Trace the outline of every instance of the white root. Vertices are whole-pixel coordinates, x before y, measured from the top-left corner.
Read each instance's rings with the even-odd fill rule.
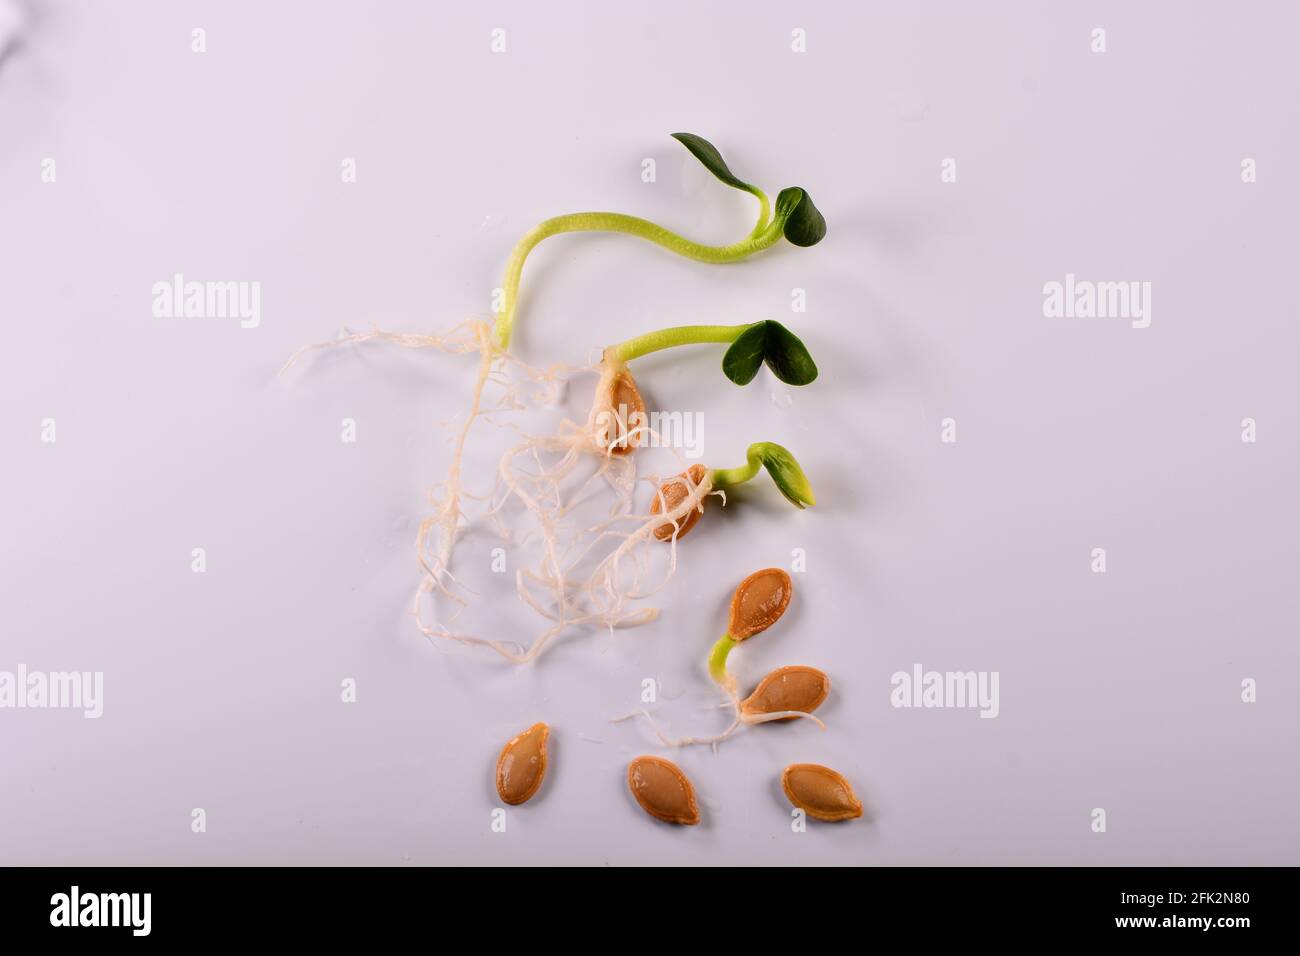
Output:
[[[644,708],[612,719],[615,723],[641,717],[647,721],[658,739],[664,746],[676,748],[698,745],[708,745],[716,751],[718,744],[726,740],[745,727],[752,725],[790,718],[806,718],[812,720],[822,730],[826,729],[824,722],[811,713],[800,711],[782,711],[763,714],[745,714],[737,707],[732,723],[721,733],[705,737],[688,736],[676,738],[670,737],[662,731],[650,712]]]
[[[716,750],[717,744],[733,735],[740,727],[741,722],[738,717],[723,733],[707,737],[689,737],[673,738],[666,735],[661,729],[649,711],[645,709],[638,710],[612,719],[611,722],[615,723],[641,717],[648,722],[659,741],[666,747],[682,747],[696,745],[708,745]]]
[[[660,590],[676,571],[676,537],[685,517],[713,491],[707,478],[698,484],[684,474],[669,480],[686,484],[687,494],[670,510],[659,490],[660,514],[637,514],[632,504],[637,481],[632,455],[613,455],[603,430],[616,410],[607,398],[611,379],[627,369],[620,363],[602,361],[596,369],[532,368],[500,350],[486,322],[467,322],[442,336],[387,332],[343,333],[334,341],[308,346],[293,353],[282,373],[306,352],[378,340],[413,349],[431,348],[452,354],[480,354],[469,412],[457,430],[446,480],[429,495],[434,512],[420,522],[416,537],[417,556],[422,572],[411,610],[424,636],[488,647],[515,664],[533,661],[560,635],[577,628],[615,629],[642,625],[658,617],[658,608],[634,605]],[[550,624],[528,644],[490,639],[452,629],[457,619],[471,604],[469,589],[452,574],[452,561],[459,532],[471,522],[463,507],[464,498],[487,500],[486,515],[507,542],[522,546],[535,536],[543,553],[537,566],[516,572],[518,598]],[[462,487],[462,461],[471,430],[477,419],[554,401],[568,371],[600,371],[597,395],[585,426],[565,421],[555,435],[533,436],[517,431],[521,439],[502,456],[492,494],[475,496]],[[591,493],[605,487],[614,493],[608,519],[592,528],[572,529],[569,513]],[[667,569],[660,580],[647,582],[648,561],[663,545],[653,533],[668,523],[675,527],[667,549]],[[521,504],[534,523],[519,542],[501,514],[511,499]],[[445,621],[424,619],[425,595],[452,605]],[[503,390],[494,407],[484,407],[483,395],[489,382]],[[526,401],[508,372],[513,372],[536,387]],[[631,442],[654,435],[649,428],[635,427],[623,435]],[[596,469],[580,481],[583,466],[593,461]],[[636,524],[632,530],[615,530],[626,523]],[[594,569],[581,570],[594,559]]]
[[[549,438],[526,438],[504,454],[498,472],[507,493],[494,509],[513,496],[533,516],[545,556],[536,569],[522,569],[515,578],[520,599],[553,624],[524,649],[498,651],[517,664],[534,660],[557,635],[576,627],[612,629],[641,625],[657,618],[657,607],[629,607],[629,603],[650,597],[668,582],[676,568],[676,534],[669,543],[667,569],[661,581],[645,586],[647,551],[659,544],[653,537],[654,530],[668,523],[679,524],[692,508],[700,508],[711,487],[707,480],[696,484],[684,475],[671,480],[686,482],[687,494],[680,504],[662,514],[636,514],[631,511],[635,477],[631,457],[614,456],[590,430],[576,430],[571,427],[565,436]],[[562,543],[561,521],[586,489],[602,478],[616,491],[616,501],[609,519]],[[598,462],[598,468],[566,500],[559,485],[572,474],[578,461],[591,458]],[[619,543],[586,574],[580,570],[582,564],[612,540]],[[539,451],[560,455],[559,461],[549,468],[542,466]],[[535,471],[525,472],[517,464],[523,457],[539,465]],[[639,525],[630,532],[612,530],[615,524],[632,521]]]
[[[744,714],[741,719],[745,725],[754,725],[772,721],[795,718],[806,718],[812,720],[822,730],[826,729],[824,722],[813,714],[808,712],[802,711],[786,710],[788,711],[776,711],[759,714]]]
[[[733,711],[733,719],[730,725],[721,733],[706,737],[687,736],[673,739],[664,733],[648,710],[642,709],[614,718],[610,722],[620,722],[640,717],[646,720],[658,739],[664,746],[676,748],[697,745],[709,745],[715,752],[719,744],[745,727],[783,719],[804,718],[811,720],[822,730],[826,729],[824,722],[810,712],[789,710],[760,713],[746,713],[736,690],[736,681],[728,673],[726,684],[719,684],[729,699],[719,704],[719,708],[730,707]]]

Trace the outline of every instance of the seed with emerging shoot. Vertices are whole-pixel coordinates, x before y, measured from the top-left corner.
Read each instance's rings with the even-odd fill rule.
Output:
[[[729,652],[741,642],[767,629],[783,615],[792,597],[792,582],[788,573],[778,568],[767,568],[751,574],[737,588],[731,600],[728,630],[712,647],[708,661],[708,670],[711,677],[725,689],[734,702],[738,702],[734,679],[727,673],[726,663]]]
[[[628,766],[628,785],[635,799],[648,814],[664,822],[682,825],[695,825],[701,822],[693,785],[677,765],[663,758],[647,755],[635,758]]]
[[[828,676],[820,670],[805,666],[786,666],[772,672],[762,679],[754,691],[741,705],[741,712],[744,717],[787,711],[811,713],[824,702],[829,693],[830,683]],[[794,717],[781,717],[780,721],[795,719]]]
[[[537,723],[511,739],[501,751],[496,768],[496,783],[498,794],[505,803],[512,805],[522,804],[534,796],[542,784],[547,764],[547,744],[550,728],[544,723]]]
[[[862,817],[863,806],[854,793],[850,784],[841,774],[824,766],[813,764],[793,764],[784,769],[782,776],[783,790],[792,804],[814,818],[825,821],[841,821]]]
[[[662,499],[667,505],[666,511],[671,512],[685,500],[689,492],[688,488],[700,485],[704,480],[707,470],[703,465],[696,464],[691,466],[687,471],[661,486]],[[703,500],[700,506],[692,509],[677,520],[676,534],[679,539],[692,529],[702,515]],[[675,528],[671,522],[656,528],[654,532],[656,539],[663,541],[670,540],[673,536]],[[661,497],[657,494],[651,506],[651,514],[663,513],[660,503]]]
[[[788,573],[778,568],[768,568],[751,574],[736,589],[730,607],[728,634],[733,641],[742,641],[767,629],[782,616],[789,604],[792,593],[792,582]]]

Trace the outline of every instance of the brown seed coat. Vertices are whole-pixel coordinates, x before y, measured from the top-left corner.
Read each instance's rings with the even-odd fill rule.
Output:
[[[792,594],[792,582],[788,573],[778,568],[768,568],[756,572],[745,579],[737,588],[731,601],[728,634],[734,641],[742,641],[767,629],[782,616],[789,604]]]
[[[624,368],[614,373],[609,380],[606,399],[613,417],[611,428],[615,433],[608,436],[610,453],[619,456],[631,453],[636,446],[644,442],[645,436],[641,433],[628,437],[627,433],[634,427],[644,426],[647,419],[645,404],[630,372]]]
[[[513,738],[502,749],[496,767],[496,785],[499,796],[506,804],[515,805],[522,804],[534,796],[542,784],[547,765],[547,743],[550,731],[548,725],[539,722]]]
[[[682,825],[696,825],[701,821],[693,785],[677,765],[661,757],[645,755],[633,759],[628,765],[628,786],[636,800],[647,813],[664,822]]]
[[[680,505],[688,496],[687,477],[694,485],[698,485],[704,480],[707,470],[703,465],[696,464],[691,466],[686,472],[661,486],[660,492],[667,505],[666,511],[670,512]],[[695,526],[702,514],[703,500],[699,507],[693,508],[677,520],[677,535],[678,539],[684,536]],[[674,533],[674,525],[670,523],[656,528],[654,532],[656,539],[663,541],[671,540]],[[661,514],[660,496],[657,494],[651,506],[651,514]]]
[[[863,813],[863,806],[854,793],[850,784],[841,774],[825,766],[813,764],[793,764],[784,769],[782,776],[782,788],[791,803],[816,819],[833,822],[859,818]]]
[[[742,714],[749,716],[785,711],[814,712],[826,699],[830,689],[830,678],[823,672],[815,668],[797,665],[779,668],[763,678],[753,692],[741,705]],[[776,722],[797,719],[792,717],[778,718]]]

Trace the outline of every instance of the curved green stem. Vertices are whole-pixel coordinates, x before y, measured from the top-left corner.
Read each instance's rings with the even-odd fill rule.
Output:
[[[645,219],[613,212],[591,212],[570,214],[549,219],[535,227],[518,241],[507,265],[502,287],[504,300],[495,324],[495,335],[498,346],[503,350],[508,349],[518,302],[519,285],[525,260],[534,247],[543,240],[557,234],[580,231],[618,232],[636,236],[655,243],[675,253],[701,262],[718,264],[739,261],[776,243],[783,236],[783,224],[779,219],[767,223],[768,203],[763,193],[755,191],[761,202],[761,214],[758,224],[746,239],[728,246],[708,246],[685,238]]]
[[[769,226],[770,206],[768,198],[764,192],[756,187],[751,187],[746,190],[760,200],[760,210],[757,222],[750,234],[750,238],[758,238]]]
[[[731,683],[731,679],[726,670],[726,662],[729,654],[739,643],[727,635],[723,635],[715,644],[711,650],[708,660],[708,669],[712,680],[726,687]]]
[[[713,469],[710,473],[711,488],[718,489],[743,483],[755,477],[761,467],[767,469],[771,478],[783,495],[798,508],[815,505],[816,501],[812,488],[796,459],[788,450],[773,442],[758,442],[749,446],[746,454],[747,460],[745,465],[729,469]]]
[[[712,487],[717,488],[723,488],[740,484],[749,481],[757,475],[762,465],[762,443],[757,443],[750,446],[747,450],[747,461],[745,465],[728,469],[713,469],[711,473]]]
[[[753,324],[742,324],[733,326],[717,325],[678,326],[659,330],[630,339],[606,350],[606,356],[625,362],[650,353],[682,345],[708,343],[732,343]]]

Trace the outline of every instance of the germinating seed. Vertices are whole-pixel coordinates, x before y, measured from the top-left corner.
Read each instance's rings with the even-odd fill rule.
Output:
[[[496,771],[496,785],[499,796],[506,803],[512,805],[522,804],[534,796],[542,784],[547,765],[547,743],[550,731],[547,724],[539,722],[513,738],[504,746],[498,759]]]
[[[701,821],[693,785],[677,765],[663,758],[647,755],[635,758],[628,766],[628,786],[636,800],[647,813],[664,822],[682,825],[696,825]]]
[[[751,574],[736,589],[730,607],[728,635],[733,641],[742,641],[767,629],[782,616],[789,604],[792,594],[792,582],[788,573],[778,568],[768,568]]]
[[[815,668],[795,665],[779,668],[764,677],[748,698],[741,703],[742,715],[751,716],[780,712],[794,712],[811,713],[825,701],[830,689],[830,678],[823,672]],[[781,717],[781,721],[795,719],[792,717]]]
[[[707,471],[703,465],[696,464],[691,466],[686,472],[661,486],[660,492],[669,512],[679,506],[686,498],[691,486],[699,486],[704,480]],[[676,534],[679,539],[692,529],[702,515],[702,500],[701,507],[692,509],[677,522]],[[657,540],[666,541],[672,538],[675,530],[673,524],[669,523],[656,528],[654,534]],[[661,514],[660,496],[656,495],[651,507],[651,514]]]
[[[793,764],[784,769],[782,777],[783,790],[792,804],[814,818],[825,821],[841,821],[862,817],[863,806],[854,793],[850,784],[841,774],[825,766],[813,764]]]

